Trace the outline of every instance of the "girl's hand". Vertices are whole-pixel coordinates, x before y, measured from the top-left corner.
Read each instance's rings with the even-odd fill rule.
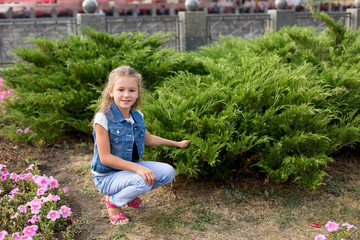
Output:
[[[151,169],[144,167],[140,165],[138,166],[140,166],[138,170],[136,173],[141,176],[145,180],[145,184],[150,185],[148,186],[153,186],[154,183],[156,178],[154,173]]]
[[[185,148],[189,146],[190,146],[190,142],[188,140],[184,140],[180,142],[177,142],[179,148]]]

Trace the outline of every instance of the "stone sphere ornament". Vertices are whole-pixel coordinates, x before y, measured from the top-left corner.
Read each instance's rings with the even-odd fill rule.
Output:
[[[355,6],[356,8],[360,8],[360,0],[355,0]]]
[[[83,9],[85,13],[95,13],[97,11],[98,5],[97,1],[95,0],[84,0],[82,4]]]
[[[185,7],[187,11],[189,11],[193,12],[197,11],[198,7],[199,7],[199,3],[198,0],[186,0],[185,3]]]
[[[286,0],[276,0],[275,3],[276,8],[281,10],[285,10],[286,9],[288,4]]]

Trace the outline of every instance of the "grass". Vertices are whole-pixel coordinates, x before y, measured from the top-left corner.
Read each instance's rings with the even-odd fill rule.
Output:
[[[312,239],[320,233],[329,236],[324,226],[329,221],[335,221],[339,223],[350,223],[360,228],[360,166],[360,156],[355,159],[344,158],[333,163],[329,168],[328,175],[324,180],[324,185],[315,191],[300,189],[290,182],[280,184],[268,183],[260,178],[249,178],[242,181],[229,184],[208,179],[189,180],[181,177],[177,177],[173,187],[167,186],[159,188],[142,196],[148,207],[143,211],[135,211],[125,208],[125,212],[130,218],[132,222],[124,226],[114,226],[109,223],[106,209],[103,203],[103,195],[97,191],[92,182],[89,166],[92,153],[88,153],[84,156],[80,156],[78,151],[72,149],[68,150],[63,148],[70,160],[60,164],[56,161],[48,162],[58,164],[59,169],[66,169],[63,177],[64,181],[69,181],[69,189],[72,189],[72,195],[67,199],[74,204],[74,218],[77,223],[75,232],[81,231],[81,235],[68,239],[88,239],[92,240],[113,239],[157,239],[161,240],[170,239],[186,240],[191,239],[234,239],[247,240],[259,238],[267,240]],[[311,223],[319,223],[323,226],[319,228],[311,227]],[[31,161],[38,161],[35,157]],[[39,160],[38,164],[45,164]],[[66,177],[67,174],[73,178]]]

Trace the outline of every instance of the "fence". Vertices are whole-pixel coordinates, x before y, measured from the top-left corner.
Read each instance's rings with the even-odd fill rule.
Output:
[[[327,25],[323,22],[321,22],[317,19],[313,18],[310,12],[300,12],[295,14],[295,25],[301,27],[306,27],[304,26],[317,28],[320,30],[324,29]],[[351,24],[351,14],[347,12],[327,12],[327,16],[328,15],[336,22],[342,20],[343,26],[345,26],[347,22],[350,26]]]
[[[0,19],[0,65],[7,64],[12,62],[16,59],[10,51],[19,46],[30,46],[26,39],[27,37],[40,36],[45,36],[52,39],[59,38],[71,34],[77,34],[77,22],[76,18],[53,18],[35,19]],[[221,35],[224,36],[230,35],[237,36],[247,39],[261,36],[269,30],[269,22],[272,20],[270,15],[266,13],[246,13],[242,14],[206,14],[206,32],[203,43],[206,44],[211,44],[217,41]],[[106,17],[106,31],[111,34],[117,34],[123,32],[145,32],[152,34],[159,32],[171,33],[171,38],[167,45],[179,50],[180,40],[180,30],[182,23],[177,16],[120,16],[118,17]],[[295,12],[295,25],[300,26],[310,26],[323,29],[325,24],[317,20],[312,17],[311,13],[305,12]],[[347,12],[328,12],[327,14],[337,22],[342,18],[343,24],[349,24],[351,20],[351,14]]]
[[[77,30],[76,25],[76,18],[39,19],[33,18],[35,19],[4,19],[0,21],[0,64],[7,64],[15,60],[15,58],[11,51],[13,49],[20,46],[29,46],[29,42],[25,38],[36,36],[38,37],[45,36],[51,39],[55,39],[60,38],[65,35],[76,34]]]
[[[119,34],[123,32],[145,32],[149,34],[153,34],[159,32],[170,33],[171,35],[170,40],[166,44],[166,46],[171,47],[178,49],[179,45],[179,20],[177,16],[161,16],[143,17],[137,16],[139,17],[106,17],[106,31],[110,34]]]
[[[211,44],[219,40],[219,36],[225,36],[230,35],[243,38],[248,39],[261,36],[266,32],[270,15],[268,14],[238,14],[240,15],[232,14],[228,14],[224,15],[207,15],[207,43]]]

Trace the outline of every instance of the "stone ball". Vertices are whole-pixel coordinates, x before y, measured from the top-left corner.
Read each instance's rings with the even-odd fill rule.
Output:
[[[96,0],[85,0],[82,5],[83,9],[85,13],[95,13],[98,7],[98,4]]]
[[[185,3],[185,7],[187,11],[196,11],[198,9],[199,5],[199,4],[198,0],[186,0]]]
[[[355,0],[355,6],[356,8],[360,8],[360,0]]]
[[[288,4],[286,0],[276,0],[275,3],[276,8],[281,10],[285,10],[286,9]]]

